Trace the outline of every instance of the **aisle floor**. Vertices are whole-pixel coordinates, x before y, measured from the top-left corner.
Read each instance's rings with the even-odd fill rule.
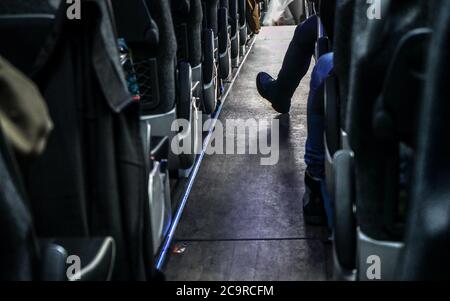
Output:
[[[219,118],[225,125],[227,119],[244,119],[269,120],[278,119],[280,123],[280,156],[279,163],[273,166],[264,166],[260,164],[261,155],[210,155],[205,156],[176,232],[174,246],[186,248],[180,253],[171,252],[164,270],[168,280],[261,280],[265,281],[276,280],[326,280],[330,278],[330,245],[327,241],[327,232],[324,228],[306,226],[303,220],[301,200],[304,191],[303,176],[305,167],[303,159],[306,136],[306,103],[309,86],[310,73],[303,79],[293,99],[293,105],[290,115],[280,115],[273,111],[268,103],[259,96],[254,82],[258,71],[265,71],[275,76],[279,69],[295,28],[296,27],[264,27],[227,98]]]

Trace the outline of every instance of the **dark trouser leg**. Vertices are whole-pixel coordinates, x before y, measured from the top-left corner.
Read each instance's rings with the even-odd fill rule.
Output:
[[[309,68],[314,51],[317,38],[317,16],[312,16],[297,26],[297,27],[293,38],[285,55],[282,67],[278,75],[276,82],[276,88],[278,96],[276,100],[283,101],[290,101],[301,80],[306,74]]]

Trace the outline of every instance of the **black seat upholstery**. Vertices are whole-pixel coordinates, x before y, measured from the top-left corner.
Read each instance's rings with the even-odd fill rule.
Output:
[[[202,45],[202,31],[203,13],[201,4],[201,0],[190,0],[190,5],[188,25],[189,43],[189,61],[193,69],[202,63],[203,56]]]
[[[0,248],[1,262],[0,281],[29,281],[33,280],[50,281],[82,280],[101,281],[111,279],[114,263],[115,247],[113,238],[93,239],[76,239],[38,240],[34,227],[32,215],[24,198],[23,188],[21,188],[20,177],[14,167],[15,158],[11,155],[10,149],[0,131],[0,176],[2,188],[0,192],[0,207],[2,211],[2,217],[0,221],[3,242]],[[71,254],[79,257],[81,270],[73,273],[67,273],[67,259]],[[68,279],[67,274],[75,277]]]
[[[203,12],[201,0],[190,0],[190,9],[188,27],[189,36],[190,58],[189,62],[191,63],[193,80],[195,81],[199,81],[202,87],[200,95],[194,95],[200,98],[202,106],[201,108],[203,113],[207,114],[211,114],[215,111],[217,103],[216,90],[217,86],[216,81],[216,72],[214,66],[214,42],[213,35],[210,29],[206,29],[203,27],[204,19],[206,18]]]
[[[346,147],[347,141],[343,141],[346,137],[345,120],[347,109],[347,102],[349,85],[352,33],[355,0],[346,0],[336,2],[335,28],[333,44],[334,68],[330,77],[325,81],[324,88],[324,105],[326,118],[325,139],[325,165],[327,184],[327,189],[331,199],[334,199],[334,167],[333,158],[336,152]]]
[[[33,267],[38,257],[38,251],[36,238],[34,232],[31,215],[26,206],[23,195],[17,182],[18,176],[12,165],[13,159],[9,154],[9,149],[6,144],[2,132],[0,128],[0,180],[2,184],[2,189],[0,189],[0,208],[2,212],[2,217],[0,221],[3,242],[0,248],[0,280],[33,280],[34,276],[36,272]]]
[[[154,106],[148,112],[152,114],[157,113],[162,113],[170,111],[175,106],[176,100],[176,86],[175,73],[176,67],[175,62],[177,45],[170,8],[170,4],[168,1],[150,0],[146,0],[147,6],[150,11],[151,16],[154,20],[159,30],[159,43],[154,53],[157,63],[157,67],[159,94],[159,100],[154,100]],[[149,53],[139,52],[135,53],[136,61],[144,63],[142,60],[149,59]]]
[[[230,50],[231,44],[230,40],[231,28],[229,25],[229,17],[228,0],[220,0],[218,11],[218,39],[219,43],[218,46],[219,68],[219,75],[222,80],[227,80],[231,73],[231,57]]]
[[[217,98],[219,92],[217,76],[217,68],[216,64],[218,60],[218,22],[217,18],[218,0],[202,0],[203,18],[203,45],[204,55],[203,70],[204,92],[204,106],[205,113],[210,114],[213,112],[216,106]]]
[[[201,0],[190,0],[182,1],[172,0],[172,9],[178,45],[178,60],[187,62],[191,65],[193,85],[199,84],[194,90],[194,97],[199,98],[202,111],[210,115],[215,109],[215,96],[211,97],[208,93],[210,91],[204,91],[204,80],[203,73],[209,73],[205,76],[209,83],[213,76],[212,69],[208,68],[204,71],[203,65],[204,56],[211,56],[211,53],[205,53],[202,41],[202,31],[203,13]]]
[[[229,0],[229,4],[228,8],[229,14],[229,22],[231,29],[230,37],[231,41],[231,58],[233,67],[237,67],[239,64],[240,51],[239,28],[239,19],[238,4],[238,0]]]
[[[246,46],[248,36],[247,31],[247,24],[246,17],[247,19],[246,12],[246,0],[238,0],[238,4],[239,24],[240,28],[239,29],[239,36],[240,34],[239,40],[240,38],[241,52],[242,54],[245,53],[245,44]]]
[[[130,1],[118,0],[112,2],[119,35],[126,40],[132,50],[134,57],[137,76],[141,94],[141,103],[143,114],[149,115],[165,113],[171,111],[174,107],[176,103],[176,79],[175,79],[177,43],[170,10],[170,3],[153,0],[136,0]]]
[[[435,22],[433,28],[434,34],[430,47],[425,78],[425,90],[420,107],[419,125],[417,129],[418,140],[416,149],[417,159],[414,171],[411,197],[405,242],[405,249],[402,255],[402,264],[398,270],[398,279],[415,281],[422,280],[450,280],[450,274],[445,264],[448,260],[448,247],[450,243],[450,203],[448,199],[449,192],[450,160],[449,156],[450,146],[447,139],[443,139],[443,131],[449,128],[450,91],[446,75],[450,67],[450,58],[449,54],[450,42],[450,3],[446,1],[434,1],[432,11],[435,17]]]
[[[229,37],[228,14],[228,4],[226,1],[212,0],[203,0],[202,4],[205,16],[203,25],[206,30],[211,29],[214,35],[214,54],[216,61],[218,64],[218,73],[221,79],[227,79],[231,71],[231,59],[229,51]]]
[[[345,0],[343,1],[337,1],[336,14],[335,31],[334,35],[335,37],[333,42],[334,60],[335,65],[334,67],[334,71],[337,77],[338,85],[339,89],[338,92],[340,104],[340,108],[338,108],[342,127],[345,126],[346,105],[348,96],[350,71],[352,34],[355,0]]]
[[[337,207],[345,203],[349,210],[339,207],[335,211],[352,212],[352,206],[356,205],[356,218],[358,230],[354,229],[346,235],[358,236],[358,256],[356,266],[364,265],[367,253],[378,247],[384,250],[383,258],[385,274],[385,280],[393,279],[400,244],[384,244],[383,241],[402,242],[406,215],[402,208],[408,205],[410,184],[409,171],[414,161],[416,115],[423,85],[423,69],[430,33],[428,29],[428,4],[421,1],[400,2],[396,1],[382,1],[381,6],[383,18],[380,20],[367,18],[367,4],[355,2],[353,33],[359,36],[352,40],[349,86],[346,82],[346,55],[341,52],[335,61],[345,57],[337,70],[338,74],[344,73],[342,83],[344,90],[348,89],[348,97],[343,96],[348,102],[345,127],[348,131],[349,150],[346,151],[350,160],[338,160],[344,165],[337,165],[335,175],[342,175],[339,169],[351,169],[347,176],[354,179],[352,184],[342,188],[344,179],[335,178],[336,196],[335,203]],[[345,227],[352,221],[340,219],[336,216],[336,227]],[[353,198],[352,202],[338,197]],[[352,268],[351,263],[347,260],[347,268]],[[339,192],[346,189],[346,195]],[[388,31],[383,30],[387,26],[391,29]],[[342,246],[338,241],[334,246]],[[369,242],[365,237],[371,237]],[[357,246],[351,246],[355,251]],[[363,272],[360,277],[365,277]]]
[[[24,181],[22,176],[25,165],[30,161],[35,161],[44,149],[48,136],[44,133],[42,137],[42,148],[31,153],[27,152],[16,143],[11,131],[11,122],[18,128],[29,123],[33,124],[33,120],[42,118],[48,120],[46,106],[35,85],[20,72],[2,58],[0,93],[3,99],[2,106],[2,124],[0,128],[0,176],[1,180],[0,205],[2,210],[1,227],[1,236],[4,242],[0,247],[1,263],[0,280],[47,280],[54,281],[77,280],[109,280],[113,271],[115,248],[114,241],[111,237],[97,238],[78,238],[69,245],[65,239],[54,239],[50,242],[37,236],[40,232],[36,230],[34,222],[37,215],[30,209],[30,205],[36,205],[28,199],[29,191],[28,181]],[[14,21],[26,21],[24,13],[7,17],[6,29],[14,31]],[[68,260],[70,256],[80,259],[78,271],[74,269],[69,272]],[[16,110],[15,115],[21,118],[11,118],[7,124],[3,122],[4,117],[10,115],[10,109],[7,108],[13,104]],[[23,102],[33,108],[33,112],[24,110],[20,107]],[[0,29],[2,29],[3,17],[0,12]],[[32,49],[38,49],[37,45],[33,45]],[[6,135],[3,135],[3,125],[5,129]]]
[[[388,165],[397,163],[392,162],[391,151],[396,152],[397,147],[389,151],[386,143],[380,143],[383,139],[374,132],[375,105],[382,91],[387,79],[389,64],[395,64],[395,52],[404,37],[409,34],[412,29],[426,27],[428,19],[427,10],[427,5],[418,3],[422,1],[408,1],[408,3],[398,3],[394,1],[384,1],[383,6],[383,13],[390,16],[380,20],[369,20],[363,11],[368,8],[362,4],[356,4],[354,27],[354,32],[360,32],[359,38],[353,40],[352,53],[352,74],[350,79],[352,88],[349,93],[349,104],[348,127],[351,147],[356,155],[355,167],[358,181],[357,186],[358,199],[362,200],[358,212],[362,224],[361,228],[373,237],[381,239],[390,237],[384,230],[384,221],[379,218],[379,213],[383,211],[384,204],[378,201],[387,197],[379,185],[374,186],[373,183],[378,182],[382,179],[391,180],[393,167],[387,168]],[[390,31],[381,35],[383,21],[392,24]],[[420,61],[423,57],[422,53],[418,50],[416,60]],[[382,43],[381,39],[390,41]],[[421,45],[415,45],[420,49]]]
[[[5,41],[10,41],[15,39],[17,34],[18,35],[24,38],[15,43],[10,44],[6,43],[2,46],[3,55],[12,59],[11,63],[12,63],[25,73],[31,73],[33,65],[40,51],[40,47],[45,41],[45,39],[52,28],[54,21],[54,15],[50,14],[46,15],[41,15],[38,17],[30,17],[27,24],[19,24],[16,21],[15,15],[4,16],[2,19],[2,25],[5,34],[3,37]],[[33,35],[29,34],[28,31],[30,27],[35,29]],[[16,58],[21,58],[19,59],[13,60]]]
[[[89,1],[83,5],[83,22],[69,22],[65,16],[65,7],[61,6],[54,23],[54,33],[47,41],[33,68],[32,76],[38,85],[45,99],[55,126],[44,154],[34,160],[21,162],[21,169],[35,222],[37,235],[41,238],[84,238],[112,236],[117,244],[116,268],[114,272],[114,279],[128,279],[143,280],[152,278],[152,253],[147,254],[145,249],[153,249],[149,240],[145,239],[145,215],[148,198],[146,191],[146,171],[142,143],[139,132],[139,106],[131,100],[124,81],[119,59],[117,43],[109,8],[105,1]],[[17,17],[16,23],[28,24],[26,15]],[[21,40],[22,35],[18,34],[15,39],[5,42],[13,44]],[[31,33],[37,29],[30,27],[26,32]]]
[[[215,46],[217,49],[218,45],[218,41],[217,38],[219,29],[218,26],[218,13],[217,13],[219,6],[219,0],[203,0],[202,3],[204,11],[204,17],[205,15],[204,24],[205,28],[209,28],[213,30],[215,41]]]
[[[188,30],[188,24],[191,18],[191,10],[190,6],[191,4],[189,0],[182,0],[180,1],[171,1],[171,6],[173,19],[175,28],[175,32],[177,40],[177,56],[178,60],[179,60],[191,63],[191,55],[197,54],[196,56],[198,60],[196,63],[199,64],[201,59],[201,48],[195,49],[191,46],[191,36]],[[198,20],[192,20],[201,24],[201,18]],[[197,34],[201,34],[200,30]],[[200,52],[200,55],[197,53]]]
[[[190,0],[190,6],[188,22],[189,48],[189,62],[193,69],[202,63],[203,56],[202,45],[202,31],[203,13],[201,4],[201,0]]]
[[[122,20],[116,24],[123,24],[132,23],[134,18],[138,17],[146,19],[139,22],[144,28],[140,30],[147,32],[149,28],[157,27],[158,37],[158,42],[155,46],[145,36],[138,42],[130,44],[130,48],[133,53],[135,61],[135,68],[141,93],[143,118],[152,128],[152,135],[161,136],[175,137],[176,132],[171,130],[172,123],[175,119],[179,118],[193,122],[197,111],[196,103],[193,99],[192,82],[192,71],[188,61],[181,61],[177,65],[177,38],[172,13],[170,1],[158,0],[142,0],[126,1],[122,0],[114,3],[114,15]],[[192,166],[195,156],[191,154],[177,156],[173,152],[169,161],[171,170],[186,169]],[[191,8],[189,0],[174,5],[174,11],[185,19]],[[180,58],[184,54],[187,60],[193,59],[198,60],[200,56],[198,49],[190,55],[189,48],[196,46],[180,45]],[[198,21],[191,20],[196,24],[191,32],[186,25],[185,34],[191,33],[196,36],[197,44],[199,39],[198,34]],[[129,14],[125,14],[121,7],[131,5],[138,7],[134,10],[128,10]],[[133,33],[119,29],[126,41],[129,36],[133,37]],[[134,14],[138,9],[145,9],[145,14]],[[180,41],[186,44],[191,39],[180,37]],[[189,68],[183,68],[186,63]]]
[[[141,47],[147,46],[149,52],[156,48],[159,42],[159,33],[158,28],[150,13],[148,6],[144,0],[130,1],[117,0],[112,2],[118,34],[120,37],[125,38],[129,45],[142,44]],[[130,18],[133,18],[133,22],[130,22]]]

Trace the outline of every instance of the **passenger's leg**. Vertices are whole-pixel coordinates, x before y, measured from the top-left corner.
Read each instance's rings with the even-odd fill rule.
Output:
[[[314,51],[317,38],[317,16],[312,16],[296,27],[294,36],[285,55],[282,67],[276,81],[268,74],[264,72],[259,73],[257,79],[257,85],[259,93],[265,98],[271,102],[274,109],[281,113],[285,113],[289,111],[292,97],[301,80],[306,74],[309,68]]]
[[[323,85],[324,81],[328,76],[333,68],[333,53],[329,53],[322,56],[318,61],[311,75],[310,90],[307,105],[307,126],[308,134],[306,143],[305,162],[307,166],[307,170],[310,175],[315,178],[322,179],[324,176],[324,124],[324,108],[323,97],[318,97],[319,88]]]
[[[303,200],[305,221],[310,224],[318,225],[325,224],[327,220],[325,212],[323,191],[321,186],[324,180],[324,155],[325,151],[324,146],[324,109],[322,89],[324,81],[333,68],[333,54],[329,53],[322,56],[318,61],[313,71],[311,79],[307,108],[307,122],[308,134],[306,143],[305,160],[307,167],[305,175],[305,193]]]
[[[301,81],[308,71],[315,48],[315,46],[317,39],[317,16],[312,16],[296,27],[294,36],[285,55],[283,63],[277,78],[276,83],[279,93],[281,99],[286,99],[290,101],[294,93]]]

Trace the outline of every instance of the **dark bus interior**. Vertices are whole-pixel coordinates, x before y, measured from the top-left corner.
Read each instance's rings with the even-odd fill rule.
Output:
[[[449,280],[450,228],[450,140],[444,130],[450,129],[450,83],[446,74],[450,68],[450,1],[446,0],[336,0],[333,34],[325,33],[321,19],[320,0],[293,0],[284,8],[290,21],[265,22],[280,0],[80,0],[81,14],[78,19],[76,1],[54,0],[0,0],[0,273],[0,280],[43,281],[383,281]],[[322,182],[327,223],[314,226],[304,220],[302,197],[306,189],[304,179],[308,113],[307,102],[314,66],[323,55],[333,52],[334,67],[316,94],[323,107],[324,124],[323,135],[325,176]],[[298,24],[313,16],[318,18],[317,42],[309,70],[296,89],[289,114],[276,113],[258,92],[255,79],[260,71],[277,74]],[[277,135],[280,156],[277,165],[263,165],[261,159],[267,154],[211,152],[241,137],[224,126],[229,120],[276,121],[279,128],[257,128],[259,136]]]

